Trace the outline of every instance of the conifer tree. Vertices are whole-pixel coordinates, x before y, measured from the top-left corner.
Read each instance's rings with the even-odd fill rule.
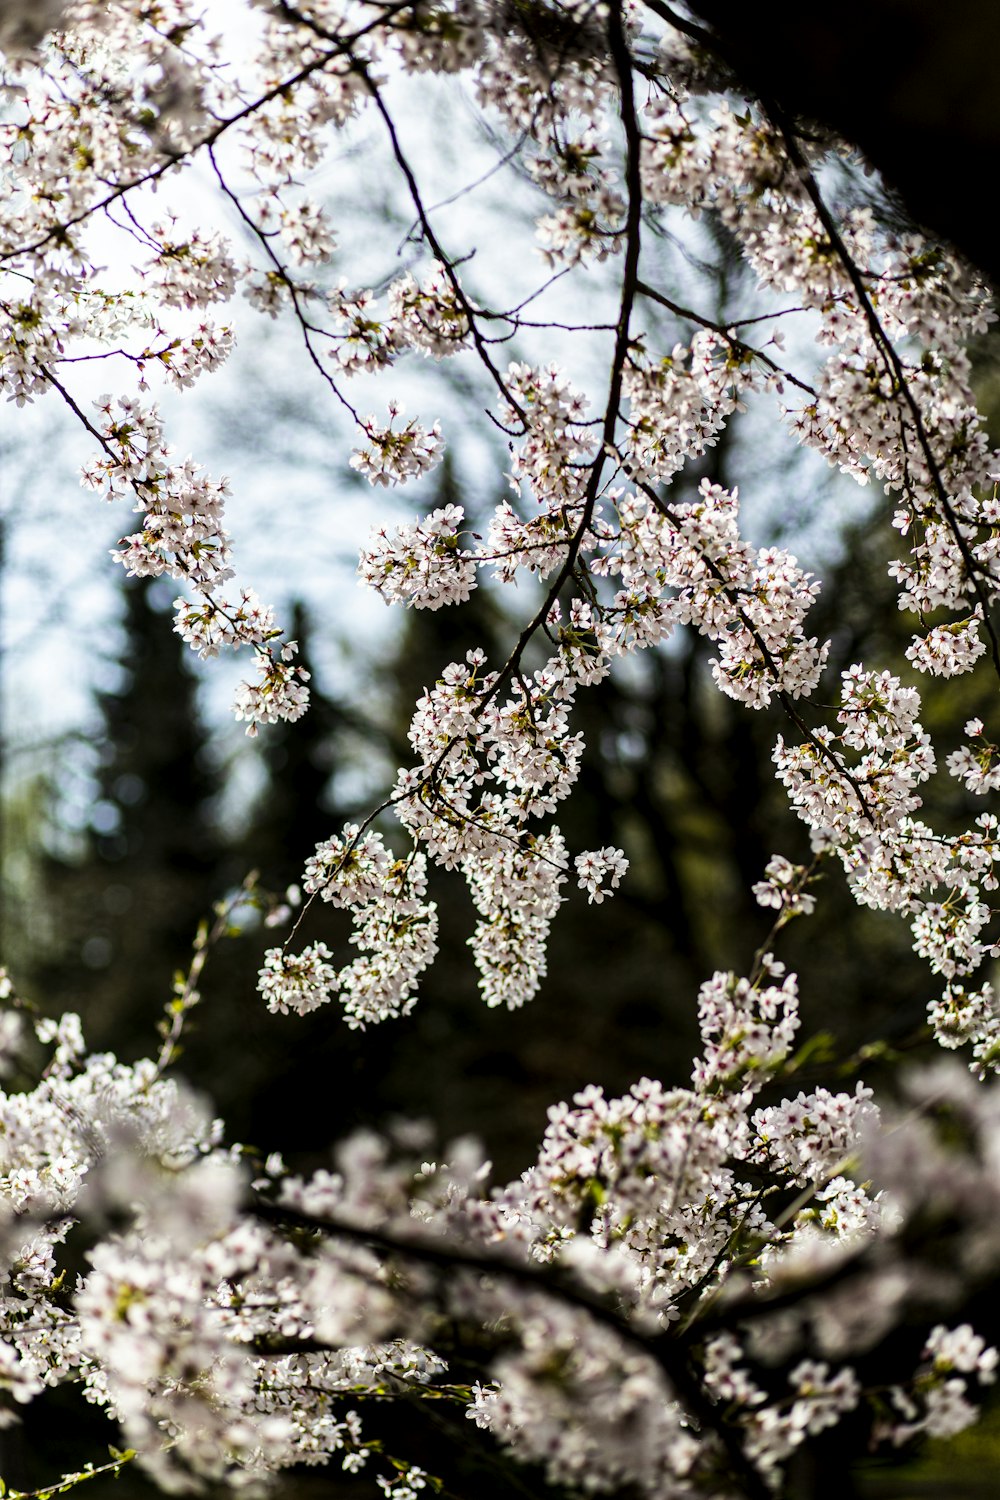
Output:
[[[46,871],[55,920],[56,952],[42,956],[32,981],[58,1003],[82,1010],[94,1037],[124,1050],[148,1049],[174,971],[188,963],[193,933],[219,893],[225,850],[212,805],[220,790],[220,778],[208,756],[190,657],[171,628],[170,597],[150,579],[127,579],[122,583],[123,645],[117,664],[119,683],[96,694],[101,722],[95,741],[94,800],[78,857],[48,855]],[[57,788],[52,815],[59,818]]]

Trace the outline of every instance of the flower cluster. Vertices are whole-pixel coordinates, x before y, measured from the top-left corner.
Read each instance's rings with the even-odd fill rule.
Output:
[[[611,892],[617,889],[628,868],[628,862],[622,850],[608,846],[604,848],[586,852],[576,857],[575,863],[580,887],[588,892],[588,902],[600,904],[609,891],[603,882],[608,881]]]
[[[436,609],[466,600],[476,584],[475,561],[459,544],[464,511],[461,506],[449,505],[431,513],[424,521],[397,529],[391,536],[384,528],[379,530],[361,556],[359,571],[361,581],[379,592],[387,603],[402,602],[418,608]]]
[[[258,988],[272,1010],[307,1012],[340,992],[348,1025],[357,1028],[411,1011],[420,974],[436,957],[437,917],[435,903],[426,901],[426,856],[415,852],[405,860],[395,860],[378,833],[364,832],[356,825],[347,825],[340,834],[320,843],[306,865],[302,884],[308,895],[354,912],[352,940],[360,955],[339,972],[326,962],[331,956],[323,943],[312,944],[296,956],[277,948],[269,950]]]
[[[332,956],[324,943],[318,942],[308,946],[297,955],[284,953],[280,948],[269,949],[265,955],[264,966],[260,973],[259,990],[271,1012],[306,1014],[329,1000],[338,987],[337,971],[326,961]]]
[[[469,332],[468,315],[460,301],[454,274],[451,269],[437,263],[421,285],[410,273],[391,284],[388,296],[390,311],[394,319],[398,338],[409,346],[437,359],[456,354],[467,344]]]
[[[406,482],[432,468],[443,455],[439,422],[427,431],[413,417],[397,429],[393,424],[403,409],[397,402],[389,406],[389,424],[381,427],[371,415],[361,426],[368,446],[355,450],[351,457],[351,466],[366,477],[371,484],[385,487]]]

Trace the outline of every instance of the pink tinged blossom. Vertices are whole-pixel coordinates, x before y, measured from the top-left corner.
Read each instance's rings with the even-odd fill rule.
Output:
[[[617,889],[628,868],[628,862],[622,850],[608,846],[604,848],[584,853],[576,857],[575,862],[579,887],[588,892],[588,903],[600,903]]]

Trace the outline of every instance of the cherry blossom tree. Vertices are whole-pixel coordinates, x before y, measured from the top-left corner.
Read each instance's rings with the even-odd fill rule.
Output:
[[[810,835],[809,864],[775,853],[753,889],[771,925],[743,973],[707,976],[696,999],[702,1044],[687,1088],[641,1079],[620,1099],[591,1088],[553,1109],[536,1162],[515,1182],[491,1185],[483,1151],[464,1140],[437,1154],[416,1126],[344,1142],[334,1170],[301,1175],[234,1145],[173,1076],[176,1045],[230,908],[224,902],[169,1006],[159,1056],[130,1066],[87,1050],[77,1018],[36,1019],[4,978],[3,1061],[35,1078],[3,1095],[3,1416],[72,1382],[121,1429],[110,1469],[135,1460],[168,1489],[265,1480],[296,1464],[335,1464],[404,1500],[436,1482],[404,1453],[388,1469],[365,1431],[365,1402],[393,1397],[446,1401],[555,1485],[668,1499],[781,1495],[797,1452],[842,1422],[860,1443],[891,1447],[970,1425],[998,1364],[985,1307],[1000,1268],[999,1010],[988,967],[996,956],[997,748],[982,717],[931,736],[921,721],[922,678],[999,674],[997,458],[973,399],[967,343],[993,320],[989,288],[949,250],[883,221],[861,189],[866,165],[844,144],[752,96],[697,23],[659,0],[279,0],[203,14],[186,0],[8,7],[2,152],[0,379],[10,402],[62,401],[93,440],[84,486],[135,517],[114,558],[131,574],[177,581],[176,630],[203,658],[238,651],[253,665],[233,708],[250,735],[308,711],[308,677],[270,607],[235,573],[224,482],[174,450],[154,387],[193,388],[225,361],[247,317],[289,318],[309,364],[357,433],[341,464],[388,491],[433,471],[451,437],[435,411],[405,411],[395,382],[453,361],[508,446],[509,493],[480,535],[458,502],[378,527],[359,558],[360,583],[404,609],[458,609],[477,586],[522,587],[523,621],[502,660],[474,648],[427,686],[413,710],[409,757],[384,805],[318,839],[297,890],[267,913],[289,935],[266,951],[256,1004],[366,1029],[410,1012],[438,945],[428,868],[460,871],[478,916],[469,941],[487,1006],[519,1008],[544,986],[547,935],[573,882],[598,907],[630,878],[621,848],[572,849],[553,819],[577,780],[583,748],[573,704],[626,658],[693,630],[712,642],[715,686],[751,713],[775,702],[788,721],[773,750],[775,774]],[[785,548],[744,539],[739,491],[706,481],[679,500],[677,482],[748,402],[893,509],[899,556],[886,561],[913,629],[904,660],[858,662],[832,682],[808,613],[822,585]],[[845,880],[857,902],[904,920],[939,986],[928,1020],[942,1046],[966,1057],[901,1079],[897,1099],[795,1087],[799,984],[776,953],[782,927],[813,910],[819,873]],[[515,294],[500,302],[445,232],[400,119],[414,86],[463,94],[536,205],[533,244],[506,248]],[[413,219],[405,266],[383,284],[341,253],[336,215],[308,186],[361,119],[372,123]],[[756,285],[745,315],[720,321],[664,276],[663,244],[711,225],[738,246]],[[348,952],[300,939],[296,900],[350,913]],[[943,773],[965,788],[961,826],[924,822],[921,787]],[[195,173],[214,185],[216,217],[190,210]]]

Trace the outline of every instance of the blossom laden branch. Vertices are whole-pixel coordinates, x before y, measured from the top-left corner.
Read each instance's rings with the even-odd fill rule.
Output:
[[[775,771],[810,835],[812,863],[771,858],[754,893],[777,917],[745,976],[718,971],[697,994],[702,1047],[687,1088],[640,1080],[620,1099],[589,1088],[553,1109],[537,1158],[518,1181],[490,1188],[479,1148],[458,1141],[438,1163],[412,1144],[360,1134],[342,1146],[334,1170],[297,1177],[268,1155],[249,1212],[241,1153],[168,1074],[214,933],[204,930],[155,1058],[128,1067],[87,1050],[76,1018],[38,1023],[31,1035],[47,1059],[33,1088],[0,1096],[5,1160],[0,1207],[6,1278],[0,1382],[18,1405],[65,1380],[82,1384],[164,1486],[257,1480],[307,1461],[360,1470],[377,1458],[351,1399],[464,1397],[471,1420],[559,1483],[658,1496],[778,1492],[796,1449],[851,1414],[879,1443],[959,1430],[973,1420],[997,1357],[960,1309],[998,1273],[997,1112],[991,1095],[959,1072],[915,1082],[911,1117],[886,1129],[869,1088],[800,1087],[797,984],[773,952],[780,927],[810,910],[815,867],[839,862],[855,900],[909,921],[915,949],[944,984],[929,1017],[945,1047],[969,1045],[977,1073],[1000,1067],[1000,1005],[980,973],[995,955],[1000,822],[987,810],[944,832],[920,815],[938,755],[909,668],[946,679],[997,662],[992,583],[1000,557],[1000,506],[989,476],[1000,464],[974,408],[965,344],[991,317],[985,290],[945,253],[828,197],[822,141],[807,141],[765,103],[725,97],[674,32],[710,49],[712,37],[662,4],[269,4],[233,76],[185,0],[156,12],[120,0],[67,11],[65,31],[9,65],[17,87],[0,144],[12,196],[1,212],[0,384],[17,405],[55,389],[98,445],[84,479],[106,499],[130,498],[143,520],[117,554],[129,571],[187,582],[176,628],[202,656],[250,645],[261,671],[235,704],[250,729],[304,712],[307,681],[268,606],[232,579],[224,484],[173,453],[146,386],[159,377],[183,393],[224,361],[235,335],[214,313],[242,287],[253,311],[291,317],[328,390],[356,418],[343,381],[458,360],[457,391],[473,368],[498,395],[491,418],[508,439],[510,493],[481,528],[467,500],[378,526],[360,561],[361,580],[394,606],[460,608],[485,572],[497,589],[530,588],[521,623],[492,661],[476,646],[423,688],[409,727],[410,756],[381,805],[318,843],[304,870],[305,905],[286,943],[266,952],[259,987],[272,1012],[306,1014],[337,997],[350,1027],[407,1015],[438,943],[430,870],[459,870],[476,909],[473,951],[487,1005],[523,1006],[542,986],[548,934],[571,876],[596,906],[626,877],[624,849],[571,850],[553,818],[578,781],[585,748],[573,706],[624,659],[690,629],[712,642],[715,685],[747,710],[781,705],[796,732],[774,746]],[[773,402],[788,433],[853,478],[900,494],[900,601],[922,624],[904,663],[854,662],[829,691],[826,643],[807,633],[819,581],[785,548],[746,541],[737,488],[690,475],[750,398]],[[541,279],[504,297],[480,297],[470,256],[450,255],[396,104],[402,79],[427,73],[465,78],[504,163],[518,164],[533,196]],[[348,264],[330,213],[305,188],[351,120],[367,107],[416,225],[406,243],[427,257],[382,280]],[[732,239],[765,298],[758,316],[712,321],[686,307],[659,251],[667,236],[706,215]],[[449,423],[407,414],[394,393],[341,466],[386,489],[426,477],[441,454]],[[243,262],[220,233],[150,209],[151,190],[200,155],[249,241]],[[996,792],[996,748],[978,716],[944,763],[971,796]],[[352,915],[351,955],[341,962],[320,937],[293,952],[304,914],[323,903]],[[473,1330],[485,1379],[467,1390],[447,1376],[447,1328]],[[143,259],[130,280],[97,271],[92,243],[98,220]],[[819,354],[770,357],[794,311],[815,324]],[[98,1213],[102,1228],[73,1287],[65,1280],[63,1244]],[[78,386],[93,359],[125,378],[91,418]],[[668,350],[639,316],[660,307],[692,327]],[[872,1375],[872,1328],[897,1341],[891,1386]],[[774,318],[773,344],[751,347],[738,331]],[[574,286],[587,314],[563,318],[556,299]],[[600,347],[603,369],[595,398],[587,351]],[[242,174],[228,166],[229,143],[245,150]],[[391,811],[404,842],[374,825]]]

